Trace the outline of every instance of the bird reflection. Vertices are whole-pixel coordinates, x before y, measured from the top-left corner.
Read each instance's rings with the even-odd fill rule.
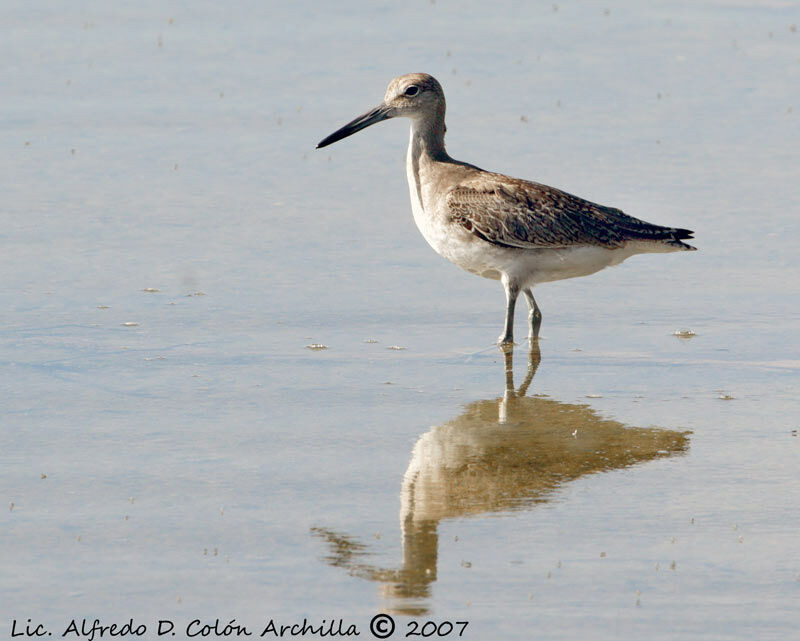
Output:
[[[602,418],[588,405],[563,403],[543,396],[526,396],[541,359],[538,343],[532,343],[525,378],[517,390],[513,385],[513,347],[504,348],[506,390],[500,399],[471,402],[459,416],[422,434],[414,446],[401,489],[402,564],[395,568],[383,568],[368,563],[369,547],[349,536],[323,528],[312,528],[312,533],[328,542],[329,554],[323,559],[332,566],[342,567],[352,575],[381,583],[389,611],[416,616],[427,614],[427,600],[437,576],[438,524],[443,519],[527,509],[550,499],[559,486],[588,474],[624,468],[640,463],[685,452],[689,444],[688,433],[656,428],[630,428],[617,421]]]

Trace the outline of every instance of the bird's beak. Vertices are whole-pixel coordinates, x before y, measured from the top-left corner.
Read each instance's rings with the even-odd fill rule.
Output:
[[[349,136],[371,125],[392,117],[392,109],[385,104],[381,104],[370,111],[358,117],[328,136],[318,143],[317,149],[324,147]]]

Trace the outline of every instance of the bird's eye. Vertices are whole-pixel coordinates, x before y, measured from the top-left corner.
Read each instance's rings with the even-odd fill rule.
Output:
[[[416,95],[419,91],[419,87],[414,85],[410,85],[404,92],[406,96],[412,96]]]

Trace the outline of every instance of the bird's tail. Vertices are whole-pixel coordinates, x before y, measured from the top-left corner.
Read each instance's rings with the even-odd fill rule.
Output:
[[[676,229],[671,229],[671,238],[667,239],[667,244],[685,250],[695,251],[697,248],[681,241],[685,239],[694,239],[694,232],[691,230],[678,228]]]

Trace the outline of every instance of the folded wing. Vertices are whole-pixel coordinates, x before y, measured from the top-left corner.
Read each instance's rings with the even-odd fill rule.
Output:
[[[453,223],[459,224],[479,238],[496,245],[521,249],[587,246],[599,246],[611,249],[619,247],[630,241],[646,241],[659,242],[686,249],[695,249],[680,240],[692,237],[692,231],[655,225],[627,215],[618,209],[599,205],[551,187],[487,172],[481,174],[480,180],[466,181],[447,194],[447,207]]]

